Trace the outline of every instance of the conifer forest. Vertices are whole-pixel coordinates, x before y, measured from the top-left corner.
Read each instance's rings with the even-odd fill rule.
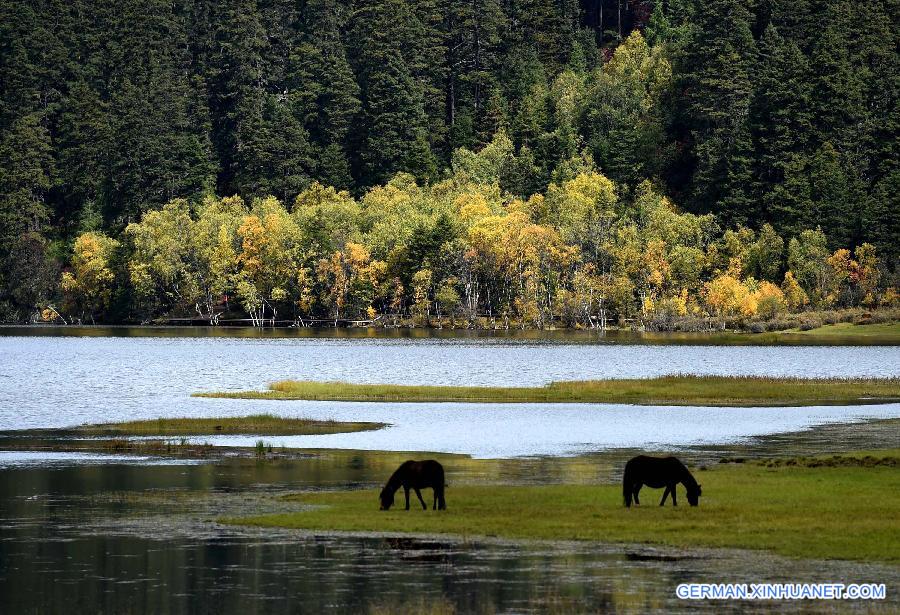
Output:
[[[376,323],[390,318],[418,324],[493,322],[515,327],[601,327],[624,322],[665,329],[690,321],[748,324],[813,310],[900,307],[900,140],[900,2],[885,0],[346,0],[0,0],[0,322],[132,323],[187,317],[214,324],[234,319],[254,324],[317,321]]]

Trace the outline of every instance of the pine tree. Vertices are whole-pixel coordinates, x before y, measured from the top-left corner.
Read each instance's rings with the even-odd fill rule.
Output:
[[[491,99],[502,95],[498,90],[496,74],[501,34],[505,21],[503,12],[497,0],[453,0],[448,3],[447,16],[448,39],[447,44],[447,95],[448,121],[451,131],[451,148],[470,147],[489,142],[497,128],[490,114]]]
[[[861,211],[859,205],[854,203],[852,199],[853,187],[840,155],[830,143],[826,142],[815,152],[810,161],[809,167],[811,194],[816,223],[826,232],[831,250],[854,246],[854,240],[858,235]]]
[[[350,189],[353,182],[350,172],[349,147],[350,132],[360,113],[359,89],[348,61],[340,30],[340,23],[344,13],[342,5],[334,0],[310,0],[304,10],[305,31],[301,42],[291,55],[289,72],[286,81],[293,111],[309,134],[311,144],[318,153],[319,163],[316,175],[322,182],[340,189]]]
[[[240,165],[234,179],[241,188],[241,194],[260,197],[272,195],[278,198],[284,203],[289,203],[310,184],[315,164],[306,131],[285,103],[276,95],[268,95],[258,118],[252,118],[259,123],[248,123],[244,126],[246,154],[239,157]]]
[[[266,79],[263,56],[268,44],[256,0],[225,0],[218,5],[214,20],[215,30],[209,62],[209,76],[210,104],[213,132],[213,141],[220,163],[218,182],[219,193],[234,194],[242,191],[244,182],[255,183],[248,176],[247,168],[263,168],[259,161],[264,155],[259,149],[265,142],[255,134],[263,128],[263,111]]]
[[[807,171],[812,125],[810,110],[810,88],[806,59],[794,43],[785,41],[771,24],[765,31],[759,43],[760,54],[754,87],[756,93],[751,112],[752,128],[756,145],[756,176],[758,184],[756,191],[762,203],[765,219],[773,223],[782,233],[792,236],[813,225],[812,206]]]
[[[0,141],[0,234],[0,255],[4,254],[19,236],[29,231],[40,232],[49,219],[49,212],[46,202],[46,197],[53,184],[55,171],[49,134],[40,113],[34,112],[18,118],[5,133]]]
[[[851,25],[853,14],[850,3],[845,0],[832,0],[823,14],[824,24],[814,42],[810,58],[813,88],[811,100],[813,116],[820,143],[829,142],[842,154],[849,156],[859,135],[857,131],[865,116],[864,77],[858,67],[854,66],[851,56]]]
[[[698,15],[701,35],[696,37],[679,62],[681,83],[686,100],[693,141],[692,152],[696,162],[691,189],[692,203],[698,210],[716,212],[728,223],[745,224],[756,216],[755,203],[749,190],[752,177],[752,146],[748,122],[752,88],[750,79],[754,70],[756,49],[750,29],[750,16],[745,0],[711,0]]]
[[[363,122],[360,127],[357,165],[360,171],[361,184],[368,185],[385,182],[397,172],[412,170],[407,163],[414,161],[419,172],[426,172],[435,167],[430,149],[424,146],[428,143],[423,85],[415,81],[411,67],[419,52],[417,40],[421,32],[421,25],[404,0],[381,0],[361,4],[353,14],[353,37],[357,45],[353,54],[361,90]],[[415,159],[409,154],[415,150]]]
[[[819,29],[818,21],[815,17],[814,10],[820,8],[814,5],[823,3],[819,0],[768,0],[769,8],[770,22],[778,31],[784,39],[795,45],[805,54],[809,52],[816,33]]]
[[[900,243],[897,239],[900,235],[900,209],[897,202],[897,196],[900,192],[900,170],[893,170],[878,180],[875,184],[867,200],[862,213],[861,225],[864,232],[863,236],[877,247],[878,253],[882,255],[883,261],[893,271],[900,271]]]
[[[86,207],[99,208],[105,185],[105,178],[114,134],[110,125],[107,104],[93,87],[83,79],[69,84],[69,90],[61,105],[55,142],[59,165],[60,184],[64,195],[64,207],[60,213],[62,221],[74,230],[76,220]]]
[[[427,139],[432,152],[441,152],[443,162],[449,161],[450,151],[447,147],[448,133],[446,83],[448,78],[447,45],[446,9],[443,0],[417,0],[409,5],[420,27],[420,40],[418,51],[409,61],[412,76],[422,87],[423,104],[427,125]],[[436,171],[436,167],[422,177],[432,177]],[[433,166],[436,161],[429,161],[426,166]]]

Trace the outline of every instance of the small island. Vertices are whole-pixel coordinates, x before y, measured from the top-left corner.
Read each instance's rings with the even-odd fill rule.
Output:
[[[383,423],[361,422],[345,422],[299,418],[282,417],[269,414],[258,414],[249,416],[216,418],[164,418],[86,425],[79,426],[73,430],[77,435],[104,437],[162,437],[228,435],[285,436],[292,435],[318,435],[373,430],[384,427]]]
[[[381,384],[356,384],[343,382],[287,381],[273,382],[266,391],[226,392],[204,392],[193,394],[199,397],[288,400],[406,402],[553,403],[618,403],[642,405],[755,406],[843,405],[900,402],[900,378],[826,379],[714,376],[670,375],[654,378],[554,382],[544,386],[532,387],[430,386]]]

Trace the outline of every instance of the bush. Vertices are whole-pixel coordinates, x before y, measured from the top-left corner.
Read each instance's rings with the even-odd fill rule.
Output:
[[[806,316],[801,319],[799,326],[800,330],[806,331],[818,328],[822,326],[822,320],[816,317],[812,316]]]
[[[872,312],[870,319],[869,319],[872,324],[880,323],[886,323],[900,321],[900,310],[894,309],[885,309]]]
[[[759,321],[755,321],[750,324],[749,329],[752,333],[763,333],[767,331],[767,327],[766,323]]]

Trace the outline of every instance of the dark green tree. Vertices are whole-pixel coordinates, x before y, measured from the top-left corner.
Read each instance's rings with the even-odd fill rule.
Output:
[[[360,108],[359,89],[348,60],[340,29],[341,21],[347,14],[343,4],[332,0],[311,0],[304,8],[304,33],[301,41],[290,57],[290,70],[287,76],[287,84],[293,111],[308,132],[310,141],[319,158],[316,176],[323,183],[342,189],[352,188],[349,151],[351,129],[359,119]]]
[[[753,173],[753,155],[749,121],[750,104],[753,92],[751,78],[755,69],[756,49],[750,28],[751,16],[745,0],[710,0],[698,14],[698,29],[702,34],[694,37],[678,63],[679,79],[687,107],[687,116],[693,141],[691,151],[696,165],[690,187],[693,206],[698,210],[716,212],[728,223],[745,224],[759,214],[750,189]]]
[[[353,36],[357,44],[353,54],[361,90],[362,120],[358,134],[358,164],[362,185],[382,184],[399,171],[412,171],[422,180],[433,176],[436,164],[428,143],[427,118],[422,84],[416,81],[412,68],[417,61],[419,50],[417,41],[422,31],[421,24],[404,0],[383,0],[360,4],[353,16]]]
[[[810,102],[811,90],[806,59],[794,43],[785,41],[771,24],[765,31],[759,43],[759,65],[755,77],[755,96],[751,112],[752,128],[756,145],[756,166],[757,192],[763,208],[764,218],[773,223],[778,230],[790,236],[814,225],[813,208],[807,174],[807,167],[812,129]]]
[[[41,232],[49,219],[50,212],[47,206],[46,197],[54,182],[55,169],[49,133],[39,112],[33,112],[18,118],[0,139],[0,234],[0,254],[6,254],[13,242],[21,235],[29,231]]]

